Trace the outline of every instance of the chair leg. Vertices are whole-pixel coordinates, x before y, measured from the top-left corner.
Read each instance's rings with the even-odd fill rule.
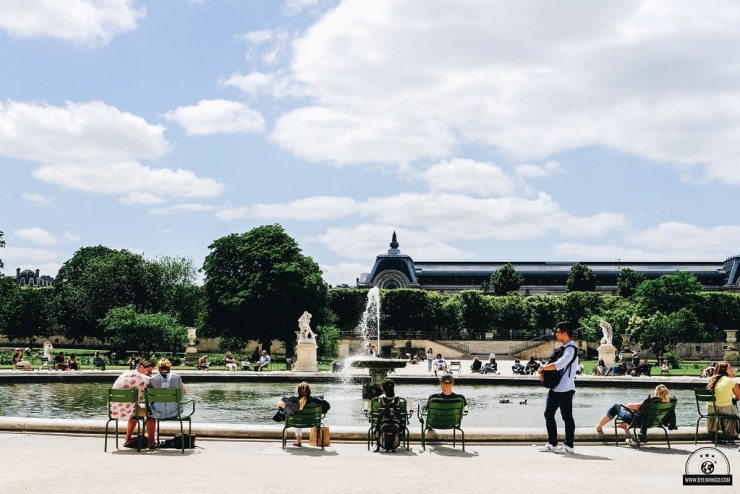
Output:
[[[695,436],[695,445],[697,445],[698,441],[698,433],[699,423],[702,418],[701,416],[697,421],[696,423]]]
[[[464,431],[461,429],[459,429],[461,433],[461,439],[463,453],[465,450],[465,438]]]
[[[640,441],[639,436],[637,432],[637,428],[633,429],[633,435],[637,444],[638,451],[640,448]]]
[[[661,427],[663,430],[665,434],[667,444],[669,449],[670,449],[670,443],[667,430],[666,431],[665,427]]]

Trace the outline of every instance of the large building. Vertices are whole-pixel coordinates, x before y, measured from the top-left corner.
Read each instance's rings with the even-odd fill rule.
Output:
[[[24,286],[37,288],[40,287],[48,287],[53,285],[54,279],[53,277],[46,275],[40,275],[40,271],[38,268],[34,271],[28,269],[21,271],[21,269],[17,267],[16,272],[15,280],[17,284]]]
[[[446,292],[456,292],[472,289],[487,289],[491,274],[501,268],[507,261],[497,262],[416,262],[409,256],[401,253],[395,231],[387,254],[378,255],[371,271],[360,275],[357,286],[364,288],[376,287],[388,289],[401,288],[416,288]],[[721,261],[710,262],[580,262],[593,271],[597,281],[597,292],[615,293],[617,278],[623,268],[628,268],[642,274],[648,279],[655,279],[663,275],[679,272],[691,273],[700,281],[706,290],[719,290],[740,291],[740,254]],[[536,261],[532,262],[510,262],[514,269],[525,278],[519,292],[524,295],[545,294],[560,294],[566,292],[566,281],[571,268],[576,262],[558,262]]]

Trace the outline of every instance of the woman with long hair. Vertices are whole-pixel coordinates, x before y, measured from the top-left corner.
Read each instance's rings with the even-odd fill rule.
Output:
[[[714,390],[716,408],[719,413],[737,416],[737,420],[729,419],[722,419],[722,428],[725,440],[735,440],[738,435],[738,422],[740,415],[737,408],[733,403],[733,398],[740,399],[740,387],[735,379],[736,372],[731,365],[725,361],[721,361],[716,364],[713,374],[707,386],[707,390]],[[709,417],[707,420],[707,432],[716,432],[718,425],[716,419]],[[707,411],[714,414],[714,408],[711,403],[707,403]]]
[[[311,395],[311,389],[308,383],[304,381],[298,384],[296,396],[284,397],[277,404],[278,408],[283,410],[286,416],[295,414],[302,410],[309,403],[318,403],[321,407],[322,413],[326,413],[330,408],[330,404],[321,397],[315,397]],[[294,427],[295,439],[293,446],[302,447],[302,428]]]
[[[631,403],[624,405],[616,403],[610,407],[605,415],[596,426],[596,430],[599,434],[603,432],[603,426],[612,420],[618,415],[621,421],[620,427],[626,429],[631,422],[636,411],[639,410],[643,403]],[[659,400],[665,403],[670,400],[668,387],[660,383],[655,389],[655,395],[651,400]]]

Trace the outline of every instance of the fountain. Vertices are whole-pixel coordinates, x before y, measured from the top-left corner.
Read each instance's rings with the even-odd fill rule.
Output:
[[[407,361],[403,359],[381,358],[377,356],[380,349],[380,295],[379,288],[374,287],[368,291],[366,307],[359,325],[360,333],[362,337],[361,354],[348,357],[345,361],[345,367],[367,368],[371,378],[371,383],[363,385],[362,399],[370,399],[377,395],[376,391],[382,381],[392,369],[406,367]],[[377,345],[374,354],[365,354],[372,346],[371,341],[373,325],[374,326]]]

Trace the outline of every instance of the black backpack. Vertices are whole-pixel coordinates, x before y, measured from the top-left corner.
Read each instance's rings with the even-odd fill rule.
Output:
[[[378,420],[375,431],[376,445],[376,452],[382,448],[387,452],[394,452],[400,446],[401,442],[402,434],[405,429],[399,407],[399,397],[392,398],[380,397],[380,402]]]
[[[183,434],[177,433],[173,438],[161,442],[158,447],[161,448],[171,448],[182,449],[183,447],[188,448],[194,448],[196,436],[195,435]]]
[[[554,389],[559,384],[564,373],[568,371],[575,360],[578,352],[574,345],[573,347],[574,353],[573,357],[567,367],[561,370],[543,371],[543,386],[550,389]],[[567,345],[562,346],[554,352],[548,361],[548,363],[554,362],[561,358],[565,351]]]

